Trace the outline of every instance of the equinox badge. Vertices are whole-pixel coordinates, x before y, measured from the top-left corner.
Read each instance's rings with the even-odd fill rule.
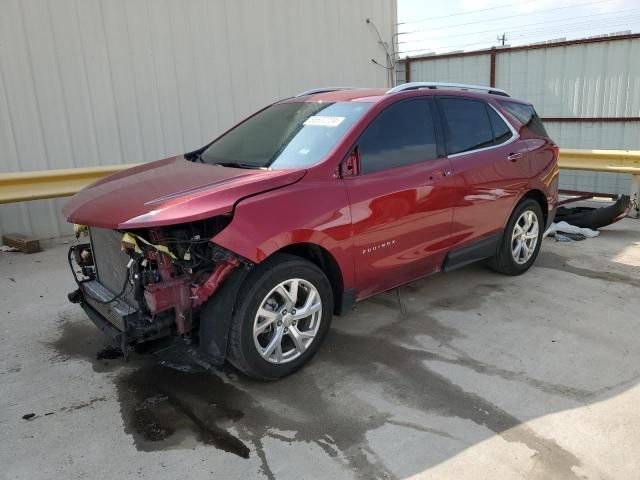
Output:
[[[362,254],[368,254],[384,248],[389,247],[395,244],[395,240],[390,240],[385,242],[384,242],[362,250]]]

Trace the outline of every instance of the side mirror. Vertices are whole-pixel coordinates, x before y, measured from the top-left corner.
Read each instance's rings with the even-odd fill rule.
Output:
[[[360,161],[359,154],[357,146],[341,164],[340,169],[340,176],[343,178],[354,176],[357,176],[360,172]]]

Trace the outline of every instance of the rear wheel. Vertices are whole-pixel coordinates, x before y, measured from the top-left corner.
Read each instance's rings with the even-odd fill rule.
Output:
[[[544,219],[540,205],[534,199],[525,199],[518,204],[511,216],[504,232],[498,252],[490,261],[491,268],[498,272],[509,275],[519,275],[528,270],[534,262],[541,246],[544,223]]]
[[[310,262],[291,255],[277,254],[255,268],[242,286],[242,292],[237,302],[230,333],[228,359],[234,366],[249,376],[263,380],[276,379],[291,374],[308,362],[315,353],[326,335],[331,321],[333,308],[332,290],[328,279],[318,267]]]

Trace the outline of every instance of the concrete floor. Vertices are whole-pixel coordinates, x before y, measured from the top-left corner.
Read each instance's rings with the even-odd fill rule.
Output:
[[[325,344],[311,364],[290,378],[270,384],[252,382],[230,369],[215,373],[183,374],[157,366],[150,358],[135,356],[126,365],[122,359],[95,359],[105,341],[77,306],[66,303],[66,293],[74,288],[65,260],[66,245],[52,243],[41,254],[0,254],[0,479],[118,479],[122,478],[189,479],[439,478],[458,479],[640,478],[640,267],[640,221],[627,220],[603,230],[599,238],[569,244],[546,239],[536,266],[519,278],[503,277],[477,266],[415,282],[400,289],[405,313],[400,312],[395,291],[359,304],[348,317],[336,317]],[[24,421],[23,414],[36,413],[34,418]]]

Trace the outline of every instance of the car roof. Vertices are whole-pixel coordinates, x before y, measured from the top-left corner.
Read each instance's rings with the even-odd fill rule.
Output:
[[[323,91],[306,95],[298,96],[282,101],[285,102],[358,102],[377,103],[391,97],[404,98],[419,96],[458,96],[485,100],[490,99],[496,99],[506,101],[513,101],[519,103],[528,103],[511,97],[476,91],[464,90],[457,88],[440,88],[434,89],[425,88],[408,90],[392,93],[386,93],[390,90],[386,88],[352,88],[339,90]]]
[[[288,101],[309,102],[344,102],[353,101],[376,102],[383,99],[388,89],[383,88],[348,88],[350,89],[325,91],[298,96],[286,100]]]

